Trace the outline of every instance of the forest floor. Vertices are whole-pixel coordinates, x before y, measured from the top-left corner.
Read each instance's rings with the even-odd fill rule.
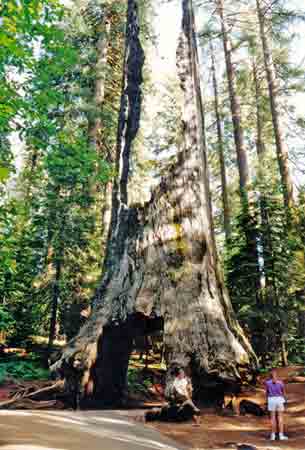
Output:
[[[289,437],[289,441],[279,441],[271,442],[268,440],[269,436],[269,423],[268,416],[258,417],[250,415],[242,416],[223,416],[215,413],[210,409],[201,408],[201,413],[202,423],[200,427],[193,427],[191,423],[174,424],[170,423],[161,423],[155,422],[149,425],[155,428],[165,435],[191,448],[206,450],[226,449],[251,450],[277,450],[281,449],[286,450],[305,450],[305,382],[295,382],[296,378],[293,376],[297,370],[300,371],[300,367],[290,367],[288,368],[279,369],[279,376],[287,383],[288,405],[286,416],[287,434]],[[256,388],[242,394],[242,398],[248,399],[263,406],[265,402],[263,383],[265,377],[261,377]]]
[[[226,449],[243,450],[305,450],[305,379],[296,375],[304,372],[304,368],[296,365],[278,370],[280,378],[285,382],[288,395],[288,405],[286,416],[287,433],[290,439],[286,442],[269,442],[269,423],[268,416],[258,417],[251,415],[234,415],[228,411],[229,415],[216,413],[214,409],[202,407],[201,412],[202,423],[200,427],[193,427],[191,423],[166,423],[157,422],[147,423],[147,427],[158,430],[162,434],[174,440],[182,446],[190,449],[205,450],[222,450]],[[162,406],[164,400],[162,386],[165,375],[165,368],[153,358],[146,367],[136,354],[132,360],[129,372],[129,383],[134,393],[134,409],[117,411],[115,412],[132,421],[140,419],[149,408]],[[21,361],[11,360],[9,368],[12,372],[13,379],[1,382],[1,363],[0,367],[0,404],[11,398],[15,389],[27,391],[33,388],[37,391],[51,382],[41,379],[41,369],[33,367],[33,363],[28,367],[21,357]],[[265,404],[264,387],[264,381],[266,377],[261,375],[256,386],[242,392],[238,399],[249,400],[261,406]],[[65,405],[59,400],[48,402],[34,402],[28,399],[20,405],[22,409],[43,409],[60,410],[65,409]],[[29,376],[38,376],[35,381],[18,380],[18,375],[26,370]],[[13,404],[9,409],[15,409]]]

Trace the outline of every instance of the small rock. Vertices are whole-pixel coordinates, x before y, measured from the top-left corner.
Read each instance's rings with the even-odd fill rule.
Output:
[[[242,444],[237,446],[237,450],[258,450],[257,448],[251,445],[246,444]]]

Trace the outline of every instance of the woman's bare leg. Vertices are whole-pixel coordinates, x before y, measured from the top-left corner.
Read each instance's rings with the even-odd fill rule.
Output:
[[[279,433],[285,434],[284,433],[284,415],[282,411],[279,411],[277,415],[277,419],[278,423]]]
[[[277,416],[275,411],[271,411],[270,413],[271,427],[272,433],[276,433],[277,431]]]

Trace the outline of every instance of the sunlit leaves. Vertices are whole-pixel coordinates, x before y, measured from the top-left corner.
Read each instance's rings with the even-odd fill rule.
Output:
[[[0,165],[0,183],[8,179],[10,174],[10,172],[9,168],[5,167],[1,167]]]

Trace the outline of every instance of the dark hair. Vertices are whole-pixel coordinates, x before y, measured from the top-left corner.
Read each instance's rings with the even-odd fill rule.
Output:
[[[177,367],[173,370],[175,371],[173,372],[175,376],[177,376],[182,372],[184,372],[183,368],[179,367]]]

